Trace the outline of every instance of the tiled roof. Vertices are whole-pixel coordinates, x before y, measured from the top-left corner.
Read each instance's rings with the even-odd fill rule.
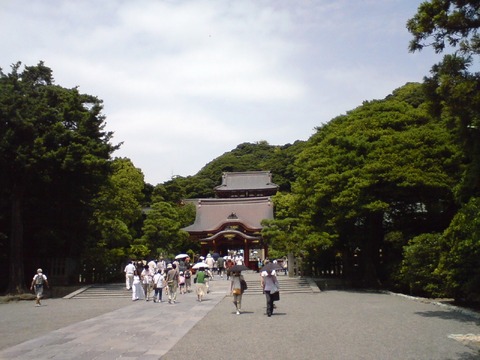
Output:
[[[272,182],[272,174],[268,171],[251,171],[249,172],[227,172],[223,174],[222,179],[222,184],[214,188],[217,191],[248,190],[261,189],[271,189],[273,190],[278,189],[278,186]]]
[[[233,224],[237,223],[242,224],[248,228],[254,230],[256,229],[261,230],[261,221],[264,219],[273,219],[273,204],[269,197],[255,197],[251,198],[237,198],[215,199],[199,199],[195,201],[196,209],[196,218],[194,224],[182,229],[190,233],[197,232],[213,232],[217,231],[227,222]],[[194,200],[185,200],[191,202]]]

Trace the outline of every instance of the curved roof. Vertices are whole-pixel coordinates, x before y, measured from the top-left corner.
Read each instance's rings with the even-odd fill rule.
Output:
[[[182,229],[190,233],[209,232],[219,231],[224,224],[240,224],[253,231],[262,229],[261,222],[264,219],[273,219],[273,204],[269,197],[254,197],[250,198],[236,198],[214,199],[200,199],[196,200],[196,217],[194,224]],[[189,202],[195,201],[191,199]]]
[[[270,190],[275,191],[278,189],[278,185],[272,183],[272,174],[268,171],[251,171],[247,172],[227,172],[223,174],[222,179],[222,184],[215,187],[215,191],[224,191],[247,190]]]
[[[210,241],[229,234],[235,235],[241,238],[247,239],[250,240],[258,240],[261,238],[258,236],[250,236],[244,233],[237,230],[233,230],[229,229],[228,230],[224,230],[217,233],[209,237],[202,239],[204,241]]]

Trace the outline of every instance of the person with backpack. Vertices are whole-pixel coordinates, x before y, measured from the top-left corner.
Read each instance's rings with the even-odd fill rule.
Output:
[[[30,290],[34,290],[36,295],[36,306],[41,306],[41,304],[40,300],[43,296],[43,293],[44,285],[48,287],[49,287],[47,276],[43,274],[42,268],[38,268],[40,269],[37,269],[37,273],[33,278],[31,285]]]

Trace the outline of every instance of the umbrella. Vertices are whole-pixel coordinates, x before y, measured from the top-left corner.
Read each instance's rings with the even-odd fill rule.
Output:
[[[207,264],[203,262],[198,262],[200,263],[197,263],[191,268],[196,269],[203,268],[207,268],[208,266]]]
[[[236,264],[237,265],[233,265],[229,270],[233,272],[237,272],[246,270],[250,270],[250,268],[248,268],[248,267],[244,265],[240,265]]]
[[[187,254],[179,254],[174,258],[177,259],[182,259],[190,256]]]
[[[272,272],[274,270],[281,270],[284,268],[280,265],[275,263],[271,263],[271,262],[261,268],[260,271]]]

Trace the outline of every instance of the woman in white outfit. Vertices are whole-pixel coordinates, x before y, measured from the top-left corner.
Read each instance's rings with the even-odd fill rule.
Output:
[[[135,269],[134,276],[132,287],[132,299],[133,301],[146,299],[145,298],[144,291],[143,289],[141,280],[139,275],[137,271]]]

